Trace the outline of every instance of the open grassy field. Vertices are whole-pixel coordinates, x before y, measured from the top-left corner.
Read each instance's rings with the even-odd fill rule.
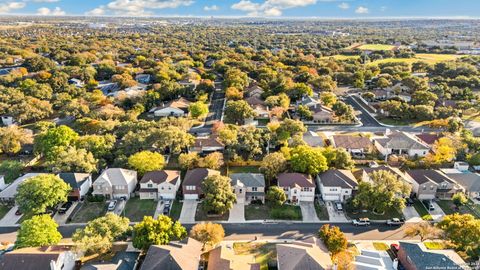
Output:
[[[361,50],[376,51],[385,51],[392,50],[396,48],[396,46],[383,44],[366,44],[362,45],[355,48]]]
[[[411,64],[420,61],[422,61],[432,65],[440,62],[453,61],[463,56],[460,55],[448,54],[416,54],[415,58],[389,58],[378,60],[373,61],[367,64],[370,65],[377,65],[383,63],[392,63],[390,62],[399,63],[406,63]],[[331,56],[325,56],[320,59],[327,59],[332,58],[336,60],[342,61],[343,60],[358,59],[360,56],[352,55],[335,55]]]
[[[357,55],[333,55],[331,56],[325,56],[320,58],[323,59],[327,59],[332,58],[336,60],[343,60],[358,59],[361,57]]]

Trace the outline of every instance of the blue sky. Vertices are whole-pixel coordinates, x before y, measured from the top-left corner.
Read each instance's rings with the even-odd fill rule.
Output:
[[[52,15],[79,15],[148,16],[242,16],[265,17],[310,17],[331,18],[398,17],[478,17],[480,13],[480,0],[0,0],[0,14],[27,14]]]

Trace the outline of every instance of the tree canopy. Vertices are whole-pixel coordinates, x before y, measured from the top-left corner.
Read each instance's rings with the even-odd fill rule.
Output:
[[[169,216],[161,215],[156,219],[150,216],[145,216],[142,221],[136,224],[133,228],[133,243],[134,247],[142,250],[146,252],[151,245],[163,245],[167,244],[171,241],[180,240],[186,237],[187,233],[186,229],[177,221],[173,221]]]

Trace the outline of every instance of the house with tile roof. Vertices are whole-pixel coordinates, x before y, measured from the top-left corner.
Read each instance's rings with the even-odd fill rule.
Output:
[[[194,145],[190,148],[190,152],[204,153],[221,152],[225,149],[225,145],[221,142],[218,136],[214,135],[209,135],[211,136],[201,137],[196,137],[194,143]]]
[[[337,148],[343,148],[348,152],[354,157],[364,157],[365,154],[372,153],[374,149],[374,145],[373,144],[368,137],[357,136],[349,135],[334,135],[331,139],[332,145]]]
[[[148,172],[144,175],[140,181],[140,189],[139,191],[140,199],[152,199],[156,200],[171,199],[175,199],[178,190],[181,184],[181,176],[180,171],[170,170],[160,170]]]
[[[283,189],[287,197],[287,200],[294,204],[305,201],[306,202],[313,202],[315,195],[315,183],[312,178],[308,175],[299,173],[282,173],[277,176],[278,182],[278,186]]]
[[[191,103],[191,102],[186,99],[182,97],[178,99],[171,101],[164,105],[160,107],[157,107],[149,111],[152,113],[157,117],[169,117],[171,116],[176,117],[180,117],[184,116],[188,113],[188,109]]]
[[[351,198],[354,192],[358,188],[358,184],[356,179],[350,170],[343,170],[331,169],[319,174],[316,179],[320,192],[322,196],[322,200],[327,201],[335,201],[344,202],[348,199]]]

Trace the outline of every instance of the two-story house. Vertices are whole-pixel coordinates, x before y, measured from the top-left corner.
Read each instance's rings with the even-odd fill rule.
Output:
[[[91,174],[83,173],[61,173],[57,175],[72,188],[72,190],[69,195],[68,198],[70,200],[79,200],[83,198],[88,192],[92,185],[92,178]]]
[[[409,170],[405,172],[405,176],[412,184],[412,191],[417,198],[421,200],[436,199],[451,199],[453,195],[459,192],[465,192],[464,188],[460,185],[454,180],[446,175],[442,172],[438,170],[433,170],[418,169],[414,170]]]
[[[71,247],[58,245],[58,246],[33,247],[17,249],[13,251],[5,253],[0,259],[0,269],[5,270],[32,270],[36,269],[49,270],[71,270],[75,269],[75,262],[78,258],[77,254],[71,250]]]
[[[109,199],[126,198],[128,199],[134,191],[137,184],[137,172],[135,171],[119,168],[110,168],[103,171],[93,184],[93,195],[102,195]]]
[[[284,190],[288,200],[292,203],[296,204],[303,201],[308,202],[313,202],[315,195],[315,184],[311,177],[305,174],[297,173],[283,173],[278,175],[278,186]]]
[[[414,156],[422,157],[426,155],[430,150],[430,146],[425,143],[412,134],[404,132],[395,131],[395,132],[388,133],[383,137],[378,137],[373,139],[374,145],[383,156],[386,156],[391,154],[398,155],[407,155],[410,157],[416,157]]]
[[[156,171],[148,172],[144,175],[140,181],[140,189],[139,191],[140,199],[152,199],[156,200],[169,199],[175,199],[176,195],[181,183],[181,178],[180,171],[168,170],[162,170],[160,171]]]
[[[216,175],[220,175],[220,171],[203,168],[195,168],[197,169],[188,170],[185,176],[185,178],[182,184],[182,188],[184,199],[198,199],[203,196],[202,185],[203,180],[210,176]]]
[[[351,171],[347,170],[340,170],[332,169],[326,171],[322,173],[317,176],[317,184],[319,187],[320,192],[324,201],[335,201],[344,202],[352,196],[355,189],[357,191],[358,185],[357,181]]]
[[[244,203],[249,204],[253,201],[260,200],[263,204],[265,200],[265,179],[263,174],[249,173],[235,173],[230,175],[231,181],[232,186],[236,195],[237,203]]]

